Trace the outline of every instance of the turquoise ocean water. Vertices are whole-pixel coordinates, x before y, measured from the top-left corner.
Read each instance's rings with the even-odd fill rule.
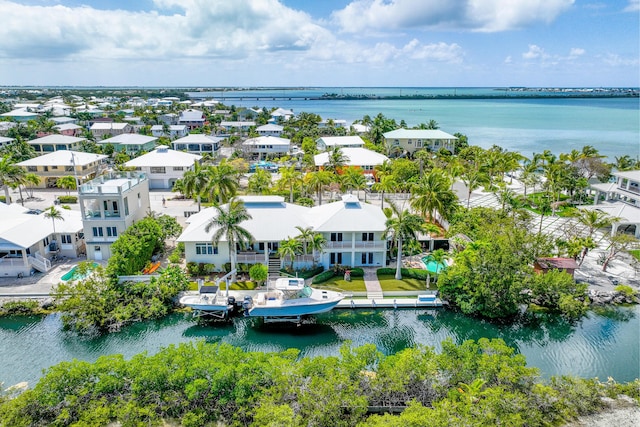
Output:
[[[467,135],[471,144],[487,148],[495,144],[510,150],[518,151],[527,156],[546,150],[557,154],[590,145],[595,147],[612,162],[616,156],[628,155],[635,158],[640,156],[640,97],[618,98],[590,98],[548,97],[534,98],[530,96],[558,95],[558,92],[507,92],[489,88],[306,88],[302,89],[279,89],[236,91],[213,91],[205,95],[217,100],[223,96],[240,95],[245,99],[230,99],[224,102],[228,105],[251,107],[280,107],[293,110],[296,114],[304,111],[318,114],[324,119],[343,119],[351,122],[367,115],[373,117],[380,113],[399,122],[404,119],[409,126],[425,123],[432,119],[438,122],[441,130],[452,134],[458,132]],[[428,95],[448,97],[439,99],[319,99],[323,94],[393,96]],[[453,98],[458,96],[485,96],[488,98]],[[507,99],[496,96],[509,95]]]

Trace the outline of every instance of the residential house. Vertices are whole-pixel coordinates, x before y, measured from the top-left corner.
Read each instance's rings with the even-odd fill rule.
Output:
[[[82,147],[82,143],[87,140],[84,138],[57,134],[54,134],[28,141],[28,144],[32,146],[37,153],[48,153],[63,150],[72,150],[79,151]]]
[[[0,114],[0,117],[8,118],[16,122],[26,122],[30,120],[35,120],[39,115],[39,114],[29,111],[25,108],[23,109],[15,109],[11,111],[6,113]]]
[[[153,125],[151,128],[151,132],[153,136],[158,138],[164,136],[165,136],[171,139],[181,138],[188,135],[188,129],[186,125],[167,125],[168,127],[161,125]]]
[[[251,128],[256,126],[256,122],[252,121],[221,121],[218,127],[223,129],[227,132],[248,132]]]
[[[54,122],[56,125],[71,124],[77,124],[78,120],[75,118],[64,116],[60,116],[62,117],[53,117],[49,119]]]
[[[93,260],[107,260],[111,255],[111,246],[118,236],[135,222],[145,217],[150,208],[149,195],[149,181],[145,174],[137,172],[113,173],[101,176],[80,186],[78,194],[86,244],[87,258]]]
[[[175,113],[168,113],[158,116],[158,120],[169,125],[177,125],[178,123],[179,115]]]
[[[370,127],[369,126],[357,123],[355,123],[350,126],[350,130],[360,135],[366,133],[370,131]]]
[[[169,149],[167,146],[161,145],[154,150],[125,163],[125,167],[132,167],[142,172],[149,178],[149,189],[171,189],[175,183],[176,180],[182,178],[185,172],[193,169],[195,163],[201,160],[201,156]]]
[[[131,124],[127,123],[105,122],[96,122],[91,125],[90,130],[96,140],[97,141],[119,135],[128,134],[133,133],[133,128]]]
[[[214,157],[218,155],[218,151],[223,138],[205,135],[203,134],[190,134],[186,136],[173,141],[172,145],[174,150],[181,151],[185,151],[189,153],[198,155],[209,154]]]
[[[36,270],[46,273],[51,269],[51,257],[60,257],[77,258],[85,253],[82,222],[79,211],[60,209],[63,220],[55,220],[48,218],[40,211],[27,209],[17,204],[7,205],[0,203],[0,277],[15,277],[28,276]]]
[[[181,112],[177,124],[185,125],[190,131],[194,129],[203,127],[205,124],[205,117],[202,111],[193,109],[188,109]]]
[[[256,132],[261,136],[269,136],[280,137],[283,131],[284,127],[276,124],[268,124],[257,127]]]
[[[323,251],[317,255],[315,262],[327,268],[337,264],[354,267],[365,266],[384,266],[386,262],[387,241],[385,237],[385,224],[386,218],[380,207],[359,202],[355,196],[347,195],[340,201],[310,208],[285,202],[282,196],[240,196],[251,218],[240,225],[253,235],[252,243],[239,253],[237,259],[239,263],[262,263],[266,265],[289,265],[290,261],[279,258],[277,251],[280,242],[291,237],[297,237],[301,232],[295,227],[310,228],[324,236],[327,242]],[[187,262],[210,263],[220,269],[230,261],[228,244],[224,237],[217,245],[212,243],[212,237],[217,227],[206,228],[216,213],[215,208],[207,208],[187,219],[188,226],[177,240],[185,244],[185,258]],[[311,265],[314,261],[312,254],[295,257],[294,265],[298,267]]]
[[[113,145],[116,152],[119,152],[123,150],[128,154],[136,154],[142,151],[150,151],[155,147],[156,137],[154,137],[138,134],[133,134],[123,134],[119,135],[99,141],[97,141],[97,144],[104,147],[108,144]]]
[[[365,143],[363,139],[359,136],[340,136],[330,137],[321,137],[316,140],[316,146],[319,151],[325,151],[336,146],[343,148],[353,147],[358,148],[364,147]]]
[[[248,139],[242,143],[243,149],[247,154],[255,158],[261,159],[265,159],[270,156],[273,157],[278,157],[290,154],[291,150],[291,143],[289,139],[282,138],[271,136],[260,136],[260,137]]]
[[[318,128],[322,129],[325,128],[343,128],[347,129],[348,128],[347,123],[347,121],[343,119],[323,119],[318,124]]]
[[[375,179],[376,174],[375,167],[389,160],[385,155],[363,148],[346,147],[348,148],[340,148],[347,160],[344,166],[351,167],[357,167],[362,169],[362,173]],[[314,156],[314,163],[317,168],[321,169],[328,163],[330,152],[324,152]]]
[[[391,147],[396,147],[404,152],[411,154],[418,150],[425,149],[432,151],[437,151],[443,148],[453,153],[455,148],[455,143],[459,138],[437,129],[397,129],[383,134],[387,144]]]
[[[57,125],[53,127],[55,129],[62,135],[78,137],[78,136],[82,135],[84,128],[76,124],[70,123],[63,124]]]
[[[271,118],[269,121],[272,123],[279,123],[287,121],[296,115],[294,113],[292,110],[287,110],[282,108],[278,108],[271,113]]]
[[[53,152],[17,163],[16,165],[22,167],[29,173],[33,173],[39,176],[41,181],[37,187],[42,188],[53,188],[57,187],[57,180],[62,177],[67,176],[74,176],[80,184],[93,178],[103,172],[106,167],[106,161],[108,156],[100,154],[82,152],[66,150],[61,150]]]
[[[631,231],[632,229],[636,238],[640,238],[640,170],[634,170],[632,171],[621,171],[612,173],[615,179],[614,183],[605,183],[593,184],[590,188],[595,194],[594,201],[594,205],[590,206],[583,205],[579,207],[580,209],[601,211],[607,213],[610,217],[619,218],[612,226],[612,235],[622,229]]]

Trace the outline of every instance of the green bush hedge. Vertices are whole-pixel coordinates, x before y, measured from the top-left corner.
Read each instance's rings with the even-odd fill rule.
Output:
[[[62,203],[77,203],[78,198],[77,196],[67,195],[60,195],[62,196],[58,196],[58,200]]]
[[[313,278],[312,283],[315,284],[319,284],[327,281],[331,279],[331,278],[335,276],[335,272],[332,270],[328,270],[319,274]]]
[[[412,278],[420,280],[426,280],[428,276],[434,277],[434,274],[428,272],[427,270],[419,269],[401,268],[401,272],[402,276],[408,278]],[[395,275],[396,269],[394,268],[381,268],[377,270],[377,275]]]
[[[298,270],[289,270],[285,268],[281,269],[280,272],[286,275],[292,275],[301,278],[307,279],[317,275],[324,271],[324,267],[320,265],[314,268],[308,268],[310,269],[305,268]]]

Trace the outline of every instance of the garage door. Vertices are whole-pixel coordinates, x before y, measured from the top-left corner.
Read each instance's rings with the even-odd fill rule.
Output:
[[[158,189],[165,188],[165,185],[164,180],[160,179],[152,179],[149,181],[149,185],[150,189]]]

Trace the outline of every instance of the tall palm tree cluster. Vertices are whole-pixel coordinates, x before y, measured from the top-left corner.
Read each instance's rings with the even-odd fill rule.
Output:
[[[199,212],[201,209],[201,197],[204,196],[215,205],[221,205],[227,202],[237,194],[239,186],[239,180],[241,173],[228,162],[224,161],[217,165],[204,165],[198,162],[194,163],[194,169],[189,171],[185,172],[184,177],[176,184],[176,188],[184,192],[185,196],[197,198]]]
[[[322,252],[326,244],[326,240],[321,233],[314,232],[311,227],[306,227],[296,226],[299,232],[297,236],[288,238],[280,242],[278,248],[278,252],[281,257],[290,259],[290,264],[289,268],[292,270],[294,266],[295,256],[302,255],[313,254],[313,261],[314,267],[317,262],[317,255]]]

